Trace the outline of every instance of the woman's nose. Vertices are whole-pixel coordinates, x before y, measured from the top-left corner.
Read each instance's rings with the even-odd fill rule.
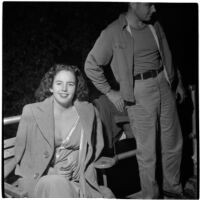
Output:
[[[68,89],[68,88],[67,84],[64,84],[62,88],[63,91],[67,91]]]

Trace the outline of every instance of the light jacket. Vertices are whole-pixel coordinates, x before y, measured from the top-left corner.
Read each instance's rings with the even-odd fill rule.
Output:
[[[54,126],[53,103],[53,97],[50,97],[42,102],[29,104],[24,107],[17,133],[15,148],[15,158],[17,165],[15,173],[20,176],[25,180],[25,184],[29,191],[30,197],[33,193],[35,185],[42,175],[44,175],[54,154],[55,147],[54,144]],[[102,127],[96,110],[90,103],[84,102],[76,102],[75,106],[80,117],[80,121],[84,130],[83,139],[83,143],[80,157],[81,159],[80,175],[81,197],[102,197],[107,195],[102,193],[102,188],[98,187],[97,181],[96,172],[93,166],[93,163],[99,156],[103,147]]]
[[[86,59],[85,66],[85,72],[87,76],[91,79],[94,84],[101,92],[105,94],[110,91],[111,88],[104,75],[103,71],[102,66],[106,66],[110,65],[116,80],[120,86],[120,92],[123,99],[127,101],[133,102],[135,101],[134,92],[134,76],[133,78],[134,70],[134,38],[127,29],[128,25],[124,14],[121,14],[118,19],[113,22],[105,29],[101,33],[99,37],[96,41],[93,47],[89,53]],[[159,49],[162,61],[164,66],[170,83],[172,83],[174,78],[174,69],[172,63],[172,59],[171,54],[166,37],[159,23],[155,22],[156,23],[152,26],[155,30],[158,39],[159,45]]]

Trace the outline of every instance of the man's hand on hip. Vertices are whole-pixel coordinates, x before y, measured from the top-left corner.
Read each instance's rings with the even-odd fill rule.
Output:
[[[124,101],[122,97],[121,96],[120,92],[112,90],[110,90],[106,95],[110,101],[114,104],[118,111],[123,112],[124,110]]]

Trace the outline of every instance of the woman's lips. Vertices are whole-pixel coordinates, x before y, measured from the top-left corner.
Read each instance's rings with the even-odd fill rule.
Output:
[[[59,95],[63,98],[65,98],[69,95],[66,93],[59,93]]]

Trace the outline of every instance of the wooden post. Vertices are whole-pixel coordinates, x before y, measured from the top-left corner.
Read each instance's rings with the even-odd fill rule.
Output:
[[[190,85],[189,88],[192,101],[193,105],[192,123],[192,132],[190,134],[190,138],[192,139],[193,145],[193,153],[192,158],[194,167],[193,165],[193,168],[194,176],[198,175],[197,174],[197,143],[196,126],[196,119],[197,121],[196,116],[196,89],[194,85]]]

